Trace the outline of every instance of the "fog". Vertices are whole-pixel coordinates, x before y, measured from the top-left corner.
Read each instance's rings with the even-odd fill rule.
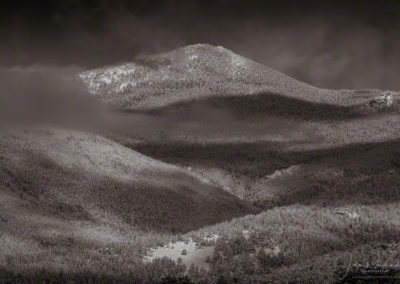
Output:
[[[33,65],[35,66],[23,67],[16,66],[9,68],[0,68],[0,123],[3,125],[13,125],[32,126],[40,124],[43,125],[56,125],[73,127],[85,124],[87,126],[97,119],[100,113],[99,109],[100,107],[88,94],[84,85],[78,79],[75,74],[81,69],[77,67],[59,67],[53,66]]]
[[[83,69],[76,66],[65,67],[52,65],[32,65],[25,67],[17,66],[6,68],[0,67],[0,127],[63,127],[82,130],[97,131],[129,131],[137,129],[145,129],[154,122],[148,117],[141,117],[118,112],[110,109],[99,99],[90,94],[78,75]]]
[[[214,106],[209,102],[201,101],[174,106],[155,112],[126,112],[108,108],[99,98],[90,94],[78,75],[83,69],[76,66],[64,67],[60,66],[33,65],[25,67],[17,66],[6,68],[0,68],[0,127],[20,127],[24,128],[37,127],[57,127],[106,133],[116,133],[133,135],[138,138],[154,141],[169,139],[216,139],[222,137],[262,137],[266,135],[277,135],[297,128],[300,126],[281,118],[266,116],[257,120],[256,125],[249,120],[240,119],[234,111],[224,106]]]

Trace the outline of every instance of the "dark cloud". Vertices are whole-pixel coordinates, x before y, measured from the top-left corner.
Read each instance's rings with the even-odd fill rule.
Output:
[[[235,51],[264,64],[301,80],[320,87],[331,88],[367,88],[400,89],[400,84],[397,78],[400,74],[400,33],[396,30],[383,32],[377,28],[352,21],[333,23],[316,16],[285,26],[268,26],[263,23],[250,24],[245,28],[247,36],[243,36],[241,41],[237,42],[234,47]],[[230,40],[228,44],[235,45]]]
[[[0,3],[1,18],[0,37],[3,44],[0,48],[0,64],[7,65],[40,63],[68,65],[75,64],[88,68],[132,59],[140,55],[166,51],[186,44],[205,43],[224,46],[238,53],[304,81],[321,87],[338,88],[367,88],[400,89],[398,77],[400,72],[400,6],[397,1],[243,1],[236,0],[196,1],[158,1],[154,0],[140,1],[105,0],[95,1],[46,0],[12,1],[5,0]]]

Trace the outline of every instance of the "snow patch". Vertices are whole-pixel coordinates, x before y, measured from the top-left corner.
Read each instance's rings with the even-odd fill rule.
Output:
[[[334,214],[339,215],[345,216],[351,219],[356,219],[360,218],[360,216],[357,212],[353,211],[350,210],[345,208],[345,209],[338,210],[333,212]]]
[[[299,168],[300,170],[300,165],[293,165],[285,169],[280,170],[276,170],[275,172],[270,175],[265,176],[263,179],[264,180],[275,179],[280,177],[283,175],[293,175]]]
[[[166,257],[177,262],[179,258],[181,258],[186,267],[187,272],[192,264],[196,266],[200,269],[210,270],[209,264],[207,262],[207,258],[212,258],[214,251],[215,246],[209,246],[201,247],[191,240],[185,242],[181,241],[177,242],[171,242],[167,245],[150,250],[148,255],[143,258],[144,262],[151,262],[156,259]]]
[[[399,94],[395,92],[389,91],[385,91],[382,95],[371,100],[368,103],[369,106],[375,108],[390,107],[392,106],[394,102],[395,96],[397,97]]]
[[[116,87],[117,92],[122,92],[127,88],[131,86],[136,86],[136,82],[124,82],[126,83],[122,83]]]
[[[99,78],[99,81],[101,81],[107,84],[111,84],[112,82],[113,81],[109,78],[103,75],[103,76]]]
[[[231,53],[231,64],[239,68],[248,69],[248,63],[246,59],[240,56],[233,53]]]

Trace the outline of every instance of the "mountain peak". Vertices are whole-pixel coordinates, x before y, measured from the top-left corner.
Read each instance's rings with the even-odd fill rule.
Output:
[[[210,63],[205,65],[211,66],[211,64],[217,64],[224,65],[225,69],[233,67],[245,67],[246,63],[249,64],[258,64],[237,54],[232,51],[221,46],[215,46],[208,44],[195,44],[191,45],[187,45],[168,52],[145,57],[144,60],[158,60],[162,58],[165,62],[167,61],[174,65],[181,64],[186,64],[196,59],[201,59],[196,61],[198,66],[202,61],[207,61]]]
[[[186,51],[187,53],[206,52],[210,52],[225,53],[234,54],[234,52],[222,46],[215,46],[210,44],[204,43],[199,43],[197,44],[187,45],[180,48]]]
[[[79,75],[93,94],[97,94],[107,101],[118,101],[117,105],[130,108],[142,105],[162,105],[183,99],[191,99],[211,95],[235,95],[252,94],[260,92],[289,93],[288,88],[297,92],[302,89],[302,93],[310,93],[314,91],[311,86],[304,84],[285,75],[237,54],[232,51],[221,46],[215,46],[208,44],[194,44],[181,47],[171,51],[159,54],[142,57],[134,61],[83,72]]]
[[[181,48],[189,50],[204,49],[215,49],[216,47],[210,44],[206,43],[199,43],[195,44],[188,45],[181,47]]]

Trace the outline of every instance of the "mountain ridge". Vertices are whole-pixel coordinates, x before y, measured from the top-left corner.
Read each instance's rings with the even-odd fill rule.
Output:
[[[297,97],[299,92],[293,89],[298,88],[312,100],[318,99],[314,92],[330,93],[335,91],[320,89],[299,81],[263,65],[239,55],[221,46],[215,47],[208,44],[197,44],[182,47],[168,52],[144,57],[133,61],[82,72],[80,76],[87,86],[90,92],[98,95],[107,102],[111,102],[119,106],[133,108],[142,106],[163,105],[167,104],[167,97],[171,102],[181,99],[193,99],[205,96],[231,94],[236,95],[253,94],[263,92],[282,93]],[[178,92],[180,98],[175,98]],[[185,91],[185,96],[181,93]]]
[[[182,47],[163,53],[141,57],[129,62],[120,63],[82,72],[78,74],[91,93],[96,95],[108,104],[116,108],[139,110],[165,106],[174,103],[213,96],[237,96],[270,93],[314,102],[346,106],[363,105],[383,94],[383,90],[334,90],[319,88],[297,80],[261,64],[237,54],[232,51],[221,46],[216,47],[209,44],[195,44]]]

